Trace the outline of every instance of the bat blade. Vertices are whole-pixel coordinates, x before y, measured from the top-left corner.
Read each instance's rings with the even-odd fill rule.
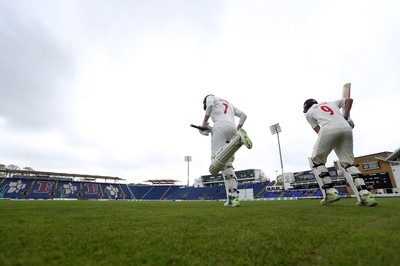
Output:
[[[350,98],[351,90],[351,83],[347,83],[343,85],[342,94],[342,98],[345,99]],[[349,117],[348,116],[347,120],[352,128],[354,128],[354,124],[353,120]],[[343,114],[344,114],[345,108],[343,107],[341,111],[342,113]]]
[[[351,83],[347,83],[345,84],[344,84],[342,92],[342,98],[350,98],[351,88]]]
[[[194,128],[198,129],[202,131],[209,130],[209,128],[195,125],[193,124],[189,125]]]

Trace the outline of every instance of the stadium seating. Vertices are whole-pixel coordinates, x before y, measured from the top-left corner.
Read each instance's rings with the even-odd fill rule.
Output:
[[[65,199],[88,200],[189,200],[226,200],[226,194],[224,185],[217,185],[205,187],[194,187],[171,185],[131,185],[115,183],[85,182],[61,179],[37,178],[20,176],[8,178],[0,178],[0,198],[21,199]],[[282,197],[311,198],[322,197],[322,192],[318,189],[308,189],[283,191],[276,188],[273,182],[269,183],[256,182],[240,183],[237,189],[253,189],[253,194],[255,199],[266,199]],[[347,196],[345,188],[339,188],[339,196]]]

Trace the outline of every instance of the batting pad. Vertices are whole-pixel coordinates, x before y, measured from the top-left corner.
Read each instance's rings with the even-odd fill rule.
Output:
[[[214,176],[218,174],[219,172],[225,168],[226,164],[243,144],[241,142],[241,138],[239,135],[235,135],[235,137],[227,144],[220,149],[215,155],[212,159],[212,160],[211,164],[209,168],[210,174]]]

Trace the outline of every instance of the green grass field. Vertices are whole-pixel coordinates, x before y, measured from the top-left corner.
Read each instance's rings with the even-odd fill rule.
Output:
[[[240,208],[223,207],[223,202],[135,202],[111,201],[0,201],[0,265],[201,265],[400,265],[400,251],[398,246],[400,239],[400,198],[378,198],[379,206],[370,208],[355,206],[356,199],[345,199],[328,206],[320,206],[318,200],[276,201],[245,201]]]

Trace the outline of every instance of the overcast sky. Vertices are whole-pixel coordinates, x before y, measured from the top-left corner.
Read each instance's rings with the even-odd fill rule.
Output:
[[[400,1],[339,1],[294,1],[146,0],[24,0],[2,0],[0,4],[0,164],[30,167],[38,171],[50,171],[83,174],[117,176],[136,183],[152,179],[175,179],[186,185],[188,168],[183,156],[193,156],[189,166],[190,181],[208,173],[210,161],[210,137],[201,136],[190,124],[201,124],[204,114],[202,103],[204,96],[211,93],[224,98],[249,115],[244,127],[253,141],[253,149],[242,148],[236,153],[235,170],[261,169],[272,181],[280,168],[277,135],[271,135],[269,126],[279,122],[282,129],[280,136],[284,172],[307,171],[309,156],[317,136],[306,121],[302,112],[303,102],[309,98],[325,101],[340,99],[343,83],[351,82],[354,101],[351,115],[356,125],[354,131],[354,154],[359,156],[386,151],[392,152],[399,148],[400,61]],[[333,153],[327,160],[330,167],[337,157]]]

